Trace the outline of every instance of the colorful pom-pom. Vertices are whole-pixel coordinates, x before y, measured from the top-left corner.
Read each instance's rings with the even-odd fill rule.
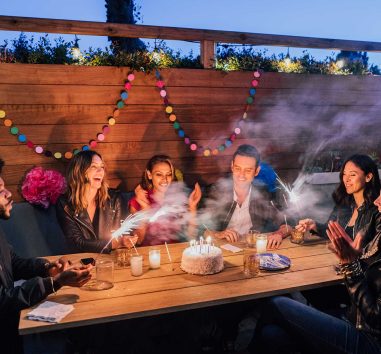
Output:
[[[259,83],[258,80],[254,80],[256,79],[252,80],[251,84],[253,87],[257,87]]]
[[[110,127],[108,125],[104,125],[102,129],[103,134],[108,134],[110,131]]]
[[[43,153],[43,148],[41,146],[37,146],[35,149],[35,152],[39,154]]]
[[[8,127],[12,126],[13,123],[12,120],[8,119],[5,119],[4,122],[4,126]]]
[[[248,104],[252,104],[254,100],[253,101],[253,97],[248,97],[246,101],[247,101]]]
[[[222,152],[225,150],[225,146],[224,145],[220,145],[218,148],[219,151]]]
[[[97,136],[98,141],[104,141],[105,137],[104,134],[100,133],[98,133]]]
[[[52,157],[53,155],[53,153],[49,150],[45,150],[44,153],[45,156],[48,157]]]
[[[122,100],[126,100],[128,97],[128,93],[125,91],[123,91],[120,96],[121,96]]]
[[[225,145],[226,147],[230,147],[232,145],[232,141],[228,139],[228,140],[225,141]]]
[[[212,152],[213,155],[218,155],[219,152],[218,149],[213,149]]]
[[[180,128],[180,124],[178,122],[174,122],[173,127],[175,128],[173,129],[177,129],[176,130]]]
[[[190,150],[195,151],[197,150],[197,144],[193,143],[190,145]]]
[[[117,106],[119,109],[123,108],[125,104],[123,104],[125,103],[121,100],[117,102]]]
[[[241,133],[241,129],[237,127],[237,128],[234,129],[235,134],[239,135]]]
[[[27,139],[25,135],[24,134],[20,134],[18,137],[18,141],[23,143],[26,142]]]
[[[55,152],[53,156],[57,159],[61,159],[62,158],[62,154],[59,152]]]
[[[6,116],[6,112],[4,110],[0,110],[0,118],[4,118]]]
[[[252,97],[253,96],[256,94],[256,89],[255,88],[251,88],[249,91],[249,93]]]
[[[27,141],[26,143],[27,147],[32,149],[33,147],[34,149],[34,143],[31,141]]]
[[[162,98],[166,97],[167,93],[166,90],[160,90],[160,95]]]
[[[133,81],[135,79],[135,75],[132,73],[128,75],[127,78],[129,81]]]
[[[116,120],[113,118],[109,118],[108,120],[108,124],[111,126],[115,125],[116,124]]]
[[[118,117],[120,114],[120,110],[119,109],[115,109],[113,113],[113,117]]]
[[[185,144],[189,145],[190,143],[190,139],[187,137],[185,137],[184,142]]]
[[[89,145],[93,150],[97,145],[97,141],[93,140],[90,140]]]
[[[72,152],[65,152],[64,157],[69,160],[70,159],[72,158],[73,154]]]
[[[255,71],[253,74],[255,78],[259,78],[261,75],[259,71]]]
[[[10,130],[11,134],[16,135],[18,134],[19,130],[17,127],[12,127]]]
[[[77,149],[74,149],[73,154],[76,155],[82,150]]]
[[[175,114],[171,114],[169,117],[169,120],[172,122],[176,121],[177,118]]]
[[[180,129],[178,132],[179,137],[183,138],[185,135],[185,134],[184,130]]]
[[[171,106],[167,106],[165,110],[167,114],[169,114],[173,112],[173,107]]]
[[[165,85],[166,84],[162,81],[157,81],[156,85],[158,86],[156,87],[163,88]]]
[[[124,86],[126,90],[130,90],[132,86],[133,85],[129,82],[126,82]]]
[[[84,145],[83,147],[82,145],[82,151],[86,151],[90,150],[90,147],[88,145]]]
[[[205,149],[207,150],[204,150],[203,154],[206,158],[207,157],[211,155],[211,153],[210,149]]]

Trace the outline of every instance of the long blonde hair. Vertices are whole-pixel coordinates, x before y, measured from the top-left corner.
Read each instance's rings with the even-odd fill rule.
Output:
[[[103,160],[100,154],[94,151],[89,150],[85,151],[82,151],[75,155],[69,164],[67,173],[68,193],[67,191],[68,200],[74,208],[75,214],[83,210],[87,209],[88,205],[86,198],[86,194],[89,182],[87,176],[87,172],[91,165],[93,156],[97,155]],[[108,191],[108,185],[104,177],[102,181],[101,186],[96,195],[96,202],[98,206],[103,208],[109,196]]]

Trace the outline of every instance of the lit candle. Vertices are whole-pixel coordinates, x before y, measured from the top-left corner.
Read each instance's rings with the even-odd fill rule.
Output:
[[[134,276],[139,276],[143,274],[143,257],[144,256],[140,255],[133,254],[130,259],[131,270],[131,274]]]
[[[260,234],[256,236],[256,243],[257,253],[265,253],[267,249],[267,235],[264,234]]]
[[[149,264],[151,269],[156,269],[160,268],[161,255],[160,254],[160,249],[153,249],[149,251]]]

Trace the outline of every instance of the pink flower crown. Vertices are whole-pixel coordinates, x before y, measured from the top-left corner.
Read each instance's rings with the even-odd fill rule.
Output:
[[[43,206],[44,208],[48,208],[50,204],[55,204],[59,196],[65,192],[67,184],[63,175],[59,172],[55,170],[44,169],[41,167],[33,167],[26,175],[23,181],[21,189],[22,195],[26,201],[32,204]]]

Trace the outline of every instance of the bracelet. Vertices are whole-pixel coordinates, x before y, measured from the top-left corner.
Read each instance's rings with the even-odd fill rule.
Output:
[[[53,292],[56,296],[57,292],[54,287],[54,282],[53,277],[50,277],[51,285]]]

